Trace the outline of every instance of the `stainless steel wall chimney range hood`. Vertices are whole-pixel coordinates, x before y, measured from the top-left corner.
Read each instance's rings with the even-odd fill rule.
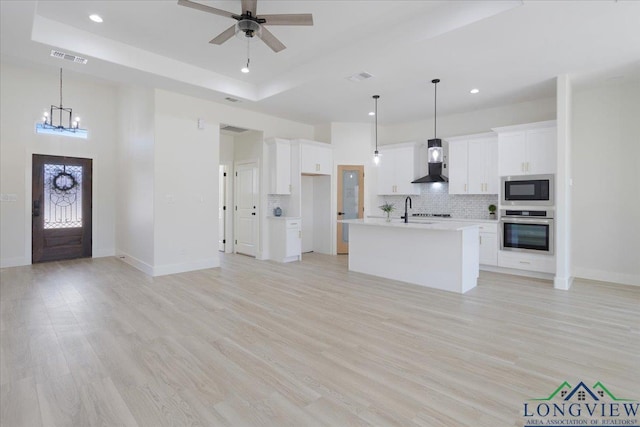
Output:
[[[442,143],[441,139],[437,138],[437,84],[441,81],[438,79],[433,79],[432,82],[434,85],[434,138],[429,140],[428,141],[428,174],[411,182],[414,183],[425,183],[448,182],[448,178],[442,175],[442,162],[443,156],[442,151]]]

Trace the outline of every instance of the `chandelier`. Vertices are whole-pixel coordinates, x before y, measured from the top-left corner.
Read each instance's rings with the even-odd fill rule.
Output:
[[[64,108],[62,101],[62,68],[60,68],[60,101],[59,106],[51,105],[50,110],[43,113],[42,122],[36,124],[36,133],[59,134],[83,138],[87,138],[87,130],[80,128],[80,118],[78,117],[73,118],[73,113],[71,108]]]

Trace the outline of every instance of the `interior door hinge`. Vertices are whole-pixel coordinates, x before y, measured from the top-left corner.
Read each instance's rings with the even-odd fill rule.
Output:
[[[226,239],[223,239],[222,243],[225,244],[226,244]]]
[[[236,171],[235,174],[236,178],[238,175],[238,173]]]
[[[235,206],[235,210],[237,211],[237,206]]]
[[[235,244],[237,244],[237,240],[235,240]]]
[[[226,211],[226,206],[223,206],[223,211]]]
[[[224,171],[223,176],[226,177],[227,175],[226,171],[225,173]]]

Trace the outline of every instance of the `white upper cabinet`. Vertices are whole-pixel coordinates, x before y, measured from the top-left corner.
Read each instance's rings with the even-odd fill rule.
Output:
[[[447,139],[449,143],[449,194],[498,194],[499,186],[499,181],[497,168],[498,156],[498,146],[497,137],[491,133],[471,135]]]
[[[557,134],[555,121],[548,121],[536,123],[498,128],[494,129],[498,134],[498,168],[500,176],[539,174],[556,174],[556,144]]]
[[[268,194],[289,195],[291,192],[291,146],[290,141],[278,138],[270,138],[266,140],[268,157],[268,163],[269,181]]]
[[[300,168],[302,174],[311,175],[331,175],[333,168],[333,151],[331,145],[314,141],[298,140],[300,143]]]
[[[420,189],[418,184],[411,184],[412,181],[427,173],[420,174],[420,166],[421,159],[420,144],[416,143],[409,143],[407,144],[387,145],[378,148],[380,155],[380,163],[377,167],[378,185],[378,195],[415,195],[420,194]]]

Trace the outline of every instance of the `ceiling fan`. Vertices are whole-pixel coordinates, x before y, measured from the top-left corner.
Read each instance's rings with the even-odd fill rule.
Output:
[[[256,36],[260,38],[263,42],[275,52],[279,52],[287,47],[263,26],[270,25],[288,25],[309,26],[313,25],[313,19],[312,14],[277,14],[256,16],[257,0],[241,0],[242,12],[240,15],[188,0],[177,0],[179,5],[214,14],[227,17],[234,19],[238,22],[208,42],[210,43],[220,45],[228,40],[232,37],[239,31],[244,32],[245,36],[249,38]]]

